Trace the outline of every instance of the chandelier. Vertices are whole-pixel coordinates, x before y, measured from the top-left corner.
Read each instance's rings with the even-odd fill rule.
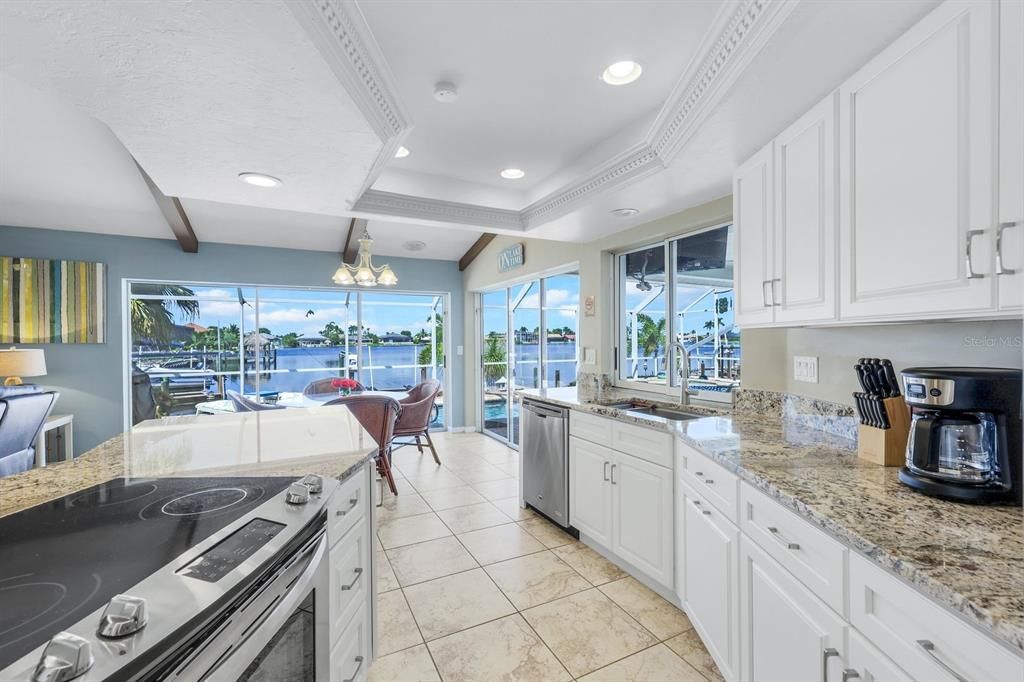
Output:
[[[357,265],[352,265],[342,262],[332,277],[334,283],[340,285],[349,285],[356,284],[360,286],[370,287],[379,285],[388,287],[397,285],[398,281],[397,277],[387,264],[376,268],[372,263],[371,246],[373,241],[366,228],[359,240],[358,259]]]

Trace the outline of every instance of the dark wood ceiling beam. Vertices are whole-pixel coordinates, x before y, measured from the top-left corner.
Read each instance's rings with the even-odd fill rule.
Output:
[[[198,253],[199,243],[186,213],[179,198],[167,196],[157,187],[152,179],[136,160],[137,166],[169,227],[185,253]]]
[[[351,218],[349,227],[342,253],[342,261],[351,264],[355,264],[358,251],[358,241],[367,225],[367,219]]]
[[[494,239],[496,235],[492,233],[485,233],[481,235],[459,260],[459,270],[464,271],[475,259]]]

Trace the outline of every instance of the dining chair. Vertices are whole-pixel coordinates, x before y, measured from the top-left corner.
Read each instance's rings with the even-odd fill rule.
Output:
[[[337,389],[331,383],[340,377],[327,377],[329,378],[318,379],[311,382],[303,389],[303,395],[321,395],[333,393],[337,393]],[[356,380],[356,387],[352,390],[356,392],[361,392],[366,390],[364,386]]]
[[[415,444],[422,455],[423,445],[420,439],[424,437],[436,464],[440,464],[438,454],[430,436],[430,423],[434,415],[434,406],[437,396],[441,389],[441,383],[436,380],[427,380],[410,389],[407,396],[399,401],[402,407],[402,411],[394,430],[394,437],[413,438],[414,442],[400,442],[395,444],[399,447]]]
[[[392,440],[396,423],[403,409],[397,400],[387,396],[377,395],[352,395],[337,398],[327,402],[324,406],[345,405],[378,445],[378,454],[376,459],[378,472],[387,483],[389,488],[394,495],[398,495],[396,484],[391,469]]]
[[[232,403],[236,412],[249,412],[264,411],[286,409],[285,406],[264,404],[243,395],[233,390],[227,390],[226,395]]]

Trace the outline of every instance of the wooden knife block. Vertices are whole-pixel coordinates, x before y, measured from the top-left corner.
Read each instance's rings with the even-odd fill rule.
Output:
[[[889,420],[890,429],[880,429],[862,424],[858,424],[858,457],[883,466],[902,466],[905,462],[905,456],[910,426],[909,410],[902,395],[882,400]]]

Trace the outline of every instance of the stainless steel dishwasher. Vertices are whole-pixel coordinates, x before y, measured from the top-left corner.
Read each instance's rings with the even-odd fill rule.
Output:
[[[521,455],[523,459],[523,490],[525,502],[563,527],[568,527],[568,416],[569,410],[523,399],[523,430]]]

